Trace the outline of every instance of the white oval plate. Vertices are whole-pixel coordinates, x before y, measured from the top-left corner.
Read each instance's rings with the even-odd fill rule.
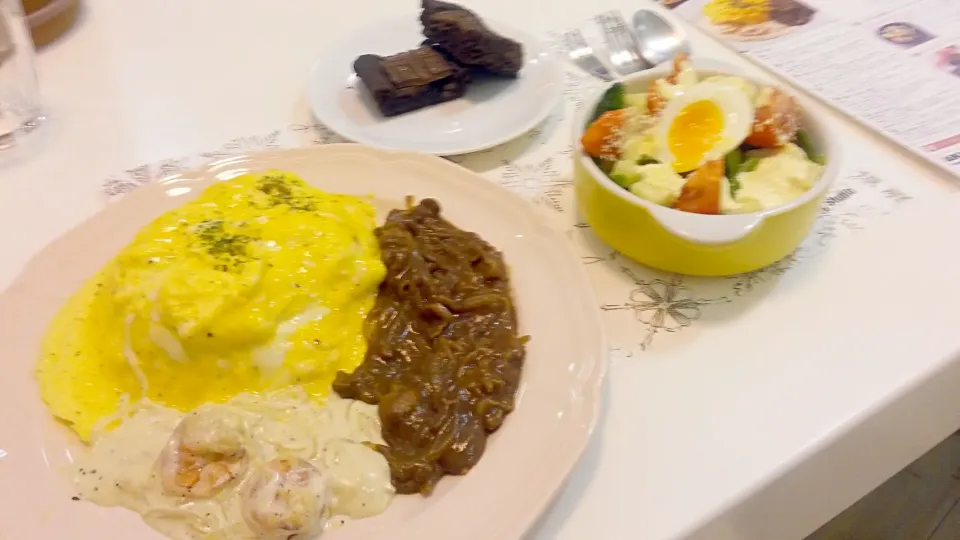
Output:
[[[546,46],[529,34],[494,21],[486,21],[492,29],[523,44],[525,63],[517,78],[484,78],[473,83],[463,98],[389,118],[383,117],[353,71],[353,61],[362,54],[391,55],[415,48],[424,40],[415,11],[407,18],[389,20],[350,34],[332,44],[309,71],[307,86],[307,99],[314,116],[333,131],[350,140],[386,149],[411,150],[437,155],[456,155],[483,150],[509,141],[533,128],[551,113],[562,95],[563,83],[563,67]]]
[[[68,475],[72,454],[81,447],[76,437],[52,419],[41,400],[32,374],[47,323],[72,293],[154,218],[186,202],[212,183],[251,171],[290,170],[322,190],[372,196],[381,221],[389,209],[402,207],[405,195],[438,198],[446,218],[464,229],[475,231],[503,252],[511,271],[521,330],[531,336],[517,408],[493,437],[481,462],[466,476],[443,479],[431,497],[399,496],[383,516],[352,522],[324,540],[506,540],[519,538],[547,506],[585,448],[599,412],[607,351],[596,302],[585,272],[565,237],[536,216],[528,202],[474,173],[437,157],[378,150],[358,145],[344,144],[231,157],[197,170],[139,188],[45,248],[27,266],[15,283],[0,298],[0,332],[4,376],[0,381],[0,537],[15,539],[101,540],[108,537],[141,540],[161,538],[133,512],[74,501]]]

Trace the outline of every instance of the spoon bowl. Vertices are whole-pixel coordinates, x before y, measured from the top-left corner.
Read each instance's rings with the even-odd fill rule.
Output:
[[[690,53],[689,41],[683,30],[671,23],[657,12],[646,9],[640,9],[633,15],[632,24],[634,33],[636,37],[640,55],[649,65],[654,66],[670,61],[679,53]]]

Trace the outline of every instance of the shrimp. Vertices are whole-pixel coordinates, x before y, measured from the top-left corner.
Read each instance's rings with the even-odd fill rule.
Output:
[[[680,74],[683,70],[688,68],[689,56],[686,52],[680,52],[675,55],[673,61],[673,73],[666,78],[667,82],[674,85],[678,83]]]
[[[620,150],[619,146],[626,117],[626,109],[620,109],[605,112],[586,129],[581,138],[581,144],[584,150],[588,155],[613,161],[619,159]]]
[[[682,72],[689,67],[688,62],[690,57],[685,53],[681,52],[676,55],[673,60],[673,73],[662,79],[658,79],[651,82],[647,94],[647,102],[648,110],[651,115],[656,115],[665,108],[667,100],[660,92],[658,87],[661,80],[670,85],[676,85],[680,82],[679,78]]]
[[[247,456],[243,443],[244,424],[238,416],[216,414],[209,412],[193,412],[182,420],[168,441],[159,458],[159,470],[162,487],[166,493],[206,499],[215,495],[233,480],[245,472],[247,465]]]
[[[651,82],[647,92],[647,107],[650,114],[655,115],[659,114],[666,106],[666,99],[662,96],[658,90],[658,79]]]
[[[756,109],[754,121],[751,132],[745,140],[746,143],[759,148],[770,148],[782,146],[793,140],[799,130],[800,122],[800,108],[797,102],[793,97],[779,89],[772,87],[766,87],[761,90]]]
[[[330,487],[320,471],[305,460],[277,458],[258,468],[244,491],[242,506],[243,519],[251,529],[265,539],[288,540],[312,538],[322,532],[329,514]]]
[[[721,189],[723,185],[722,181],[724,174],[724,159],[704,163],[690,175],[683,187],[678,200],[674,203],[673,208],[682,211],[703,214],[720,214]]]

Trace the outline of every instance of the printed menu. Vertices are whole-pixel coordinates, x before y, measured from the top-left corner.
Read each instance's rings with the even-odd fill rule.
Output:
[[[799,86],[828,101],[867,125],[960,178],[960,0],[715,0],[658,0],[682,19],[713,34],[738,51],[766,65]]]

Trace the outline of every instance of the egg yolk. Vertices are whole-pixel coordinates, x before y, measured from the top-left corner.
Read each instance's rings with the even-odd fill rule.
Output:
[[[674,158],[673,169],[678,172],[686,172],[696,169],[703,161],[707,153],[720,141],[724,126],[723,116],[720,107],[711,100],[701,100],[687,105],[678,113],[670,126],[667,136],[667,148]]]

